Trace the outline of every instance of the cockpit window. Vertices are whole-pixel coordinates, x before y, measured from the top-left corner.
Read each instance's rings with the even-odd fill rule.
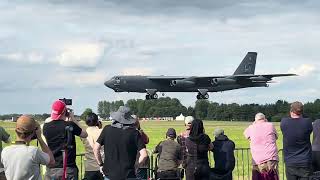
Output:
[[[120,81],[120,77],[115,77],[116,83],[119,84],[121,80]]]

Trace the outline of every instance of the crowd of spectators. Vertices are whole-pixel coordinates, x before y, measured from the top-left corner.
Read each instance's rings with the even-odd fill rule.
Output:
[[[4,128],[0,127],[0,152],[1,156],[0,171],[0,180],[42,180],[40,165],[46,166],[44,179],[49,180],[78,180],[79,172],[76,162],[76,145],[75,136],[79,136],[85,148],[85,180],[103,180],[147,179],[150,160],[146,147],[149,142],[149,137],[141,128],[138,118],[132,114],[131,109],[123,105],[115,112],[111,113],[112,123],[103,127],[95,113],[90,113],[86,118],[86,130],[75,120],[73,111],[69,109],[63,101],[57,100],[52,105],[51,117],[41,126],[30,116],[24,115],[18,118],[15,129],[16,137],[12,144],[10,136]],[[157,162],[155,172],[157,179],[182,179],[185,174],[187,180],[233,180],[232,173],[235,167],[236,161],[234,154],[236,144],[228,138],[223,129],[218,128],[213,132],[214,142],[206,133],[202,120],[187,116],[185,120],[185,131],[178,135],[175,129],[169,128],[165,135],[165,139],[159,143],[151,153],[157,154]],[[303,104],[299,102],[293,102],[288,117],[282,118],[280,127],[283,137],[283,153],[287,180],[307,180],[316,171],[320,171],[320,120],[316,120],[313,124],[311,120],[303,117]],[[268,121],[263,113],[257,113],[253,122],[244,132],[245,138],[249,140],[252,159],[252,180],[279,180],[279,158],[277,144],[278,134],[274,125]],[[209,167],[209,151],[213,152],[214,168]],[[30,145],[31,141],[36,139],[40,148]],[[2,149],[2,141],[11,145]],[[310,136],[313,131],[313,141],[311,145]]]

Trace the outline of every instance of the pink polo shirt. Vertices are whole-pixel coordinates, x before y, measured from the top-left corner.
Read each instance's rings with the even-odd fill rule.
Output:
[[[252,157],[252,161],[253,165],[258,165],[264,163],[268,161],[273,160],[279,161],[277,145],[276,146],[276,141],[278,137],[277,134],[276,130],[272,123],[268,122],[260,121],[256,122],[255,122],[246,129],[244,133],[245,137],[250,140],[250,145]]]

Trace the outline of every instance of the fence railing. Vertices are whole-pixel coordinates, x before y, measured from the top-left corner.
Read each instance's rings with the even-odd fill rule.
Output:
[[[237,148],[234,153],[236,161],[235,168],[233,171],[233,179],[236,180],[250,180],[252,175],[252,168],[251,155],[250,148]],[[285,169],[283,159],[283,151],[282,149],[278,151],[279,157],[279,179],[283,180],[287,179],[285,177]],[[150,160],[148,171],[148,177],[153,178],[154,178],[155,158],[154,154],[153,154],[148,149],[148,152]],[[79,162],[80,159],[80,164],[78,163],[79,173],[80,179],[82,179],[84,175],[84,154],[78,154],[77,157],[77,161]],[[209,161],[212,168],[214,165],[213,154],[209,152]]]
[[[250,180],[252,176],[252,158],[250,148],[237,148],[235,151],[235,155],[236,163],[235,168],[233,172],[233,179],[236,180]],[[286,179],[285,174],[285,168],[283,158],[283,151],[281,148],[278,152],[279,158],[278,168],[279,174],[279,179],[284,180]]]

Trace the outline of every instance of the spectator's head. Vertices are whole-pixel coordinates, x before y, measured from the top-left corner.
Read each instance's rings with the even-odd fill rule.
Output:
[[[136,119],[132,117],[132,114],[130,108],[125,106],[120,106],[118,110],[119,111],[114,112],[113,111],[110,115],[113,121],[124,125],[134,125],[136,123]]]
[[[30,116],[26,115],[23,115],[17,119],[15,132],[16,132],[18,139],[28,142],[30,142],[32,138],[35,134],[36,131],[39,126],[37,122]]]
[[[174,128],[170,128],[167,130],[166,137],[168,138],[175,139],[177,135],[176,136],[176,132]]]
[[[255,116],[255,122],[265,121],[266,123],[267,120],[264,114],[262,113],[257,113]]]
[[[90,127],[95,126],[99,126],[99,122],[98,117],[96,114],[91,112],[91,113],[88,114],[86,118],[86,124]]]
[[[215,138],[217,138],[222,135],[224,135],[224,130],[219,128],[218,128],[214,130],[214,134]]]
[[[196,137],[204,133],[204,129],[202,120],[196,119],[193,122],[192,120],[191,128],[189,136],[192,137]]]
[[[188,116],[186,117],[185,118],[185,122],[186,130],[190,130],[192,122],[194,121],[194,117],[192,116]]]
[[[66,104],[62,101],[58,100],[56,101],[52,104],[52,106],[51,119],[54,120],[64,120],[66,119],[66,115],[67,111]]]
[[[137,129],[140,130],[141,128],[141,127],[138,117],[136,115],[132,115],[133,118],[137,120],[136,121],[135,124],[134,124]]]
[[[298,117],[302,116],[303,112],[303,104],[300,102],[297,101],[291,104],[290,114],[292,118]]]

